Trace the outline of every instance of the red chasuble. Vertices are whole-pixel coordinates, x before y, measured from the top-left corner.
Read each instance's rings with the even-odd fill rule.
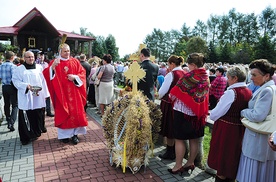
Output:
[[[54,78],[50,81],[50,67],[54,61],[51,61],[48,68],[44,69],[43,73],[46,80],[47,84],[55,111],[55,126],[62,129],[68,129],[87,126],[88,124],[84,107],[86,103],[86,74],[84,69],[78,60],[74,58],[70,58],[66,61],[61,60],[59,65],[57,65],[55,69]],[[81,80],[82,80],[83,84],[80,88],[72,81],[68,80],[67,75],[69,74],[78,75]]]

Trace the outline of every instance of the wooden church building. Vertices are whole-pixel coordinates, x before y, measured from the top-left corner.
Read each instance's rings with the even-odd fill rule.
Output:
[[[12,26],[4,27],[0,27],[0,40],[4,41],[11,40],[11,45],[18,46],[21,52],[24,50],[38,50],[49,53],[50,52],[53,54],[57,52],[59,44],[60,44],[63,33],[67,35],[66,43],[70,46],[72,54],[76,54],[83,51],[85,41],[88,43],[88,56],[91,57],[92,55],[92,42],[96,38],[76,34],[67,32],[61,30],[57,30],[47,19],[37,8],[34,8],[22,18],[18,22]]]

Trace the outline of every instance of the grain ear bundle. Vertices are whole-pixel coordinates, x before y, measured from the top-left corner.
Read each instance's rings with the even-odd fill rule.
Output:
[[[135,93],[131,92],[126,92],[122,97],[115,101],[108,107],[102,120],[103,123],[104,135],[107,141],[107,145],[109,149],[110,155],[110,165],[116,164],[116,167],[122,166],[124,174],[126,168],[129,168],[132,172],[134,174],[138,172],[140,168],[144,165],[145,167],[149,165],[149,159],[153,154],[154,143],[157,141],[160,129],[160,123],[162,115],[161,111],[158,107],[154,102],[150,101],[140,92]]]
[[[59,47],[60,49],[64,47],[63,46],[67,38],[67,34],[63,34],[61,41],[61,43]]]

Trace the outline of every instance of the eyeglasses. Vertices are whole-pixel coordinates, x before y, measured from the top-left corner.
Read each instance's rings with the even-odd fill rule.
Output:
[[[30,58],[28,59],[33,58],[34,58],[34,56],[29,56],[24,58]]]

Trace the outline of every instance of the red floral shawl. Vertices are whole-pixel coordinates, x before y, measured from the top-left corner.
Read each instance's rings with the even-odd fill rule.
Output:
[[[195,113],[199,120],[201,120],[201,116],[206,117],[208,113],[208,101],[209,103],[208,91],[209,87],[208,76],[205,70],[206,69],[201,68],[199,69],[193,70],[185,74],[170,91],[170,96],[173,101],[173,102],[177,99],[184,103],[188,107]]]

